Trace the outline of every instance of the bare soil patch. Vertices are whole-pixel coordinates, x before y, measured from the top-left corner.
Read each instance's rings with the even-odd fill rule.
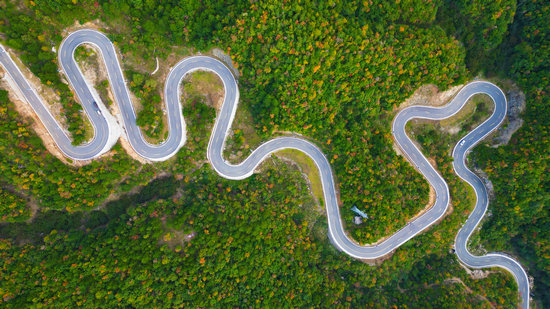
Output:
[[[512,84],[506,92],[506,96],[508,100],[507,121],[497,131],[496,135],[493,140],[495,143],[490,146],[495,148],[504,145],[508,144],[513,134],[522,126],[524,121],[521,117],[521,114],[525,109],[526,102],[525,95],[520,89],[517,85],[512,83]]]
[[[28,123],[34,131],[41,139],[44,145],[49,152],[61,161],[66,164],[74,166],[81,166],[87,164],[87,162],[81,161],[73,161],[66,158],[57,146],[57,145],[30,105],[26,102],[21,94],[16,90],[16,86],[3,77],[0,81],[0,87],[8,92],[8,96],[10,100],[14,105],[17,112],[21,115],[23,120]],[[0,66],[0,75],[6,74]]]
[[[178,252],[187,243],[191,241],[197,234],[197,233],[193,231],[188,233],[186,233],[180,230],[176,230],[169,227],[166,232],[159,240],[159,244],[166,244],[169,248]]]
[[[190,48],[175,46],[171,54],[164,59],[155,58],[149,59],[143,59],[130,53],[124,55],[117,51],[118,60],[123,66],[148,75],[154,69],[154,75],[159,85],[163,85],[170,70],[174,65],[186,56],[193,54],[194,50]],[[53,140],[34,112],[10,87],[2,83],[2,87],[6,88],[10,93],[10,97],[16,104],[17,110],[25,116],[38,120],[33,123],[33,128],[44,142],[48,150],[66,164],[77,166],[88,164],[90,161],[80,161],[74,162],[67,160],[56,146]],[[41,81],[26,68],[17,57],[12,57],[31,84],[49,105],[50,111],[63,128],[67,127],[66,119],[62,112],[62,107],[59,101],[59,95],[52,89],[42,85]],[[99,58],[99,53],[91,44],[87,48],[94,51],[91,59],[78,62],[86,79],[96,87],[100,83],[108,79],[104,64]],[[223,85],[216,75],[215,80],[210,77],[204,79],[198,78],[197,91],[204,93],[208,104],[216,108],[220,107],[223,102]],[[82,25],[77,21],[62,32],[64,36],[81,29],[93,29],[105,32],[105,30],[120,30],[115,25],[113,29],[99,20],[93,20]],[[240,74],[233,65],[232,59],[220,49],[214,49],[206,53],[223,61],[232,70],[237,78]],[[122,138],[121,143],[130,156],[143,163],[147,162],[133,151],[126,139]],[[88,141],[92,137],[93,128],[86,115],[82,113]],[[119,124],[123,124],[117,104],[107,104],[111,112],[118,120]],[[138,99],[131,94],[131,98],[137,114],[142,107]],[[107,87],[108,99],[114,103],[114,99],[110,87]],[[165,132],[159,135],[164,138],[168,130],[165,125]],[[14,50],[8,50],[13,55],[19,55]],[[160,141],[148,139],[152,144]],[[66,83],[68,83],[62,74],[61,79]],[[162,120],[167,123],[166,114]],[[65,130],[66,135],[70,136],[69,132]],[[161,95],[164,104],[163,91]],[[242,117],[248,120],[249,117]]]
[[[483,279],[494,273],[498,273],[500,271],[492,270],[472,269],[459,262],[459,264],[466,272],[472,278],[477,280],[478,279]]]
[[[103,97],[98,89],[98,85],[103,82],[108,80],[108,74],[104,62],[99,58],[100,52],[92,45],[84,45],[88,53],[88,56],[81,59],[77,59],[79,65],[86,79],[99,93],[103,102],[107,107],[111,113],[116,119],[120,127],[124,129],[124,123],[117,103],[116,102],[110,86],[105,89],[107,97]],[[129,156],[141,163],[147,163],[148,161],[136,153],[134,149],[131,146],[125,134],[122,134],[120,140],[121,145],[125,151],[129,154]],[[107,99],[113,104],[107,104]]]
[[[69,34],[78,30],[85,29],[92,29],[96,30],[101,31],[108,28],[105,23],[104,23],[98,19],[90,21],[89,21],[83,24],[82,24],[78,21],[76,21],[70,26],[63,30],[63,36],[65,36]]]
[[[396,111],[403,109],[409,106],[416,105],[439,106],[445,105],[451,98],[455,96],[458,91],[465,85],[459,85],[451,88],[445,91],[440,92],[437,86],[431,84],[427,84],[429,85],[424,85],[418,88],[412,95],[396,108],[395,112]]]
[[[388,260],[392,257],[395,252],[395,250],[394,250],[389,253],[381,257],[374,259],[360,259],[358,260],[370,266],[380,266],[384,261]],[[383,238],[386,239],[387,237]]]
[[[12,59],[18,67],[24,76],[31,85],[41,97],[43,101],[47,103],[50,111],[56,120],[64,127],[66,127],[66,119],[62,113],[62,106],[59,101],[60,99],[59,94],[52,89],[43,85],[41,80],[37,77],[23,64],[19,58],[20,53],[10,48],[6,47],[6,49],[9,53]],[[21,100],[25,99],[19,94],[16,95],[21,96]],[[4,71],[1,67],[0,70]],[[69,133],[66,131],[67,135]]]
[[[197,96],[201,96],[205,98],[205,103],[218,111],[222,107],[224,96],[224,88],[221,79],[214,73],[206,71],[196,71],[186,76],[181,86],[182,102],[186,102],[190,98]]]

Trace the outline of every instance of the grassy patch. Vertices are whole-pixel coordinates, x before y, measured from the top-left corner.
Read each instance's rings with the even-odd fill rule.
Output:
[[[90,48],[85,46],[86,45],[80,45],[75,49],[74,56],[77,63],[85,61],[89,61],[91,60],[95,61],[97,60],[97,56],[96,56],[94,51]]]
[[[203,71],[196,71],[187,76],[184,82],[184,89],[183,94],[184,98],[181,102],[185,102],[188,98],[197,97],[204,97],[206,104],[212,107],[217,108],[221,107],[224,94],[223,84],[217,75],[211,72]]]
[[[94,133],[94,129],[92,124],[90,120],[84,111],[85,110],[82,110],[83,116],[82,116],[84,127],[84,134],[85,138],[84,141],[87,142],[91,141],[93,139]]]
[[[185,91],[191,95],[196,94],[199,90],[203,95],[205,92],[209,94],[221,91],[223,95],[223,84],[217,75],[211,72],[205,71],[197,71],[190,74],[190,83],[185,84]]]
[[[109,82],[108,80],[102,80],[96,87],[96,88],[101,99],[103,103],[105,103],[107,107],[111,106],[113,102],[110,99],[108,94]]]
[[[185,243],[191,241],[191,239],[195,237],[196,233],[192,231],[188,233],[180,230],[169,228],[165,228],[162,236],[159,240],[159,244],[167,244],[168,248],[177,252],[180,252],[185,245]]]
[[[444,129],[448,131],[453,127],[462,126],[463,130],[469,130],[471,125],[477,125],[481,119],[486,119],[490,114],[494,108],[494,105],[490,97],[484,94],[478,94],[473,96],[458,113],[451,117],[440,121],[440,126]]]
[[[270,160],[267,160],[262,163],[262,174],[266,171],[273,170],[282,171],[288,175],[292,179],[300,179],[296,183],[295,191],[300,197],[300,202],[298,205],[300,210],[293,215],[292,218],[297,225],[307,222],[308,229],[315,233],[318,222],[326,222],[326,220],[319,220],[322,216],[323,212],[318,201],[323,202],[316,196],[312,196],[311,191],[306,179],[304,177],[304,172],[302,166],[291,165],[278,158],[274,157]],[[320,232],[326,236],[326,229]],[[279,157],[283,157],[278,154],[284,151],[276,153]],[[312,176],[307,174],[308,178],[312,178]],[[304,155],[305,158],[309,159],[310,158]],[[301,154],[300,152],[296,151],[297,153]],[[312,164],[314,163],[310,160]]]
[[[243,104],[237,109],[234,120],[232,124],[232,130],[227,138],[226,145],[224,152],[224,157],[227,158],[229,162],[235,163],[240,162],[246,158],[251,152],[259,146],[262,140],[257,134],[253,124],[252,116],[248,108]]]
[[[302,152],[294,149],[287,149],[276,152],[277,156],[291,160],[297,164],[298,164],[303,174],[305,174],[309,180],[311,185],[311,190],[315,198],[321,203],[323,202],[323,190],[321,181],[319,173],[317,167],[312,159]]]

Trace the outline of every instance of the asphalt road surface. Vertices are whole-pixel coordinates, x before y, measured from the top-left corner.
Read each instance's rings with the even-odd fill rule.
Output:
[[[213,168],[223,177],[231,179],[242,179],[251,175],[260,163],[274,152],[284,149],[295,149],[303,152],[312,158],[320,172],[329,228],[329,236],[333,244],[342,252],[359,259],[374,259],[389,254],[404,243],[436,222],[445,214],[450,202],[448,185],[406,134],[405,126],[408,121],[417,118],[440,120],[450,117],[459,111],[473,95],[480,93],[490,96],[495,104],[494,112],[485,122],[471,132],[458,143],[453,152],[455,172],[475,189],[477,200],[476,207],[456,237],[455,249],[459,259],[468,266],[474,268],[501,267],[512,273],[518,283],[522,307],[528,308],[529,286],[527,275],[519,263],[504,254],[494,253],[483,256],[472,256],[467,249],[467,241],[485,214],[488,204],[487,191],[480,179],[465,166],[465,158],[470,149],[501,124],[506,115],[507,105],[506,97],[498,87],[489,82],[477,81],[467,85],[444,107],[411,106],[401,111],[395,118],[392,125],[392,132],[398,144],[408,159],[423,175],[434,189],[436,194],[435,204],[423,214],[380,243],[370,246],[360,245],[348,237],[342,222],[338,206],[333,173],[328,160],[319,148],[310,142],[296,137],[279,137],[264,143],[239,165],[232,165],[223,158],[226,137],[231,127],[239,99],[239,92],[237,82],[231,71],[221,62],[211,57],[197,56],[186,58],[173,67],[166,81],[164,93],[169,130],[169,136],[162,144],[152,145],[145,140],[136,122],[136,115],[114,46],[106,36],[96,30],[79,30],[66,37],[59,50],[59,59],[62,68],[94,128],[94,137],[88,144],[73,146],[69,138],[48,110],[47,106],[30,85],[5,50],[0,45],[0,64],[4,67],[22,95],[38,115],[63,153],[72,159],[81,160],[93,159],[110,149],[109,140],[113,138],[113,124],[106,120],[108,111],[83,76],[74,58],[74,51],[80,44],[92,44],[100,51],[109,76],[109,81],[122,117],[124,130],[133,149],[141,156],[152,161],[166,160],[175,154],[185,143],[185,126],[180,103],[180,84],[185,75],[196,70],[210,71],[218,75],[223,82],[225,91],[224,101],[218,116],[208,145],[207,156]]]

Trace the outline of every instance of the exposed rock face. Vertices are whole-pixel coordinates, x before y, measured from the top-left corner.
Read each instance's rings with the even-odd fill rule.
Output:
[[[487,189],[488,194],[490,199],[493,199],[495,194],[494,193],[494,187],[492,183],[489,179],[489,177],[487,173],[479,167],[475,166],[474,169],[474,171],[477,175],[482,181]]]
[[[237,78],[241,76],[238,70],[236,69],[230,56],[225,53],[224,51],[219,48],[215,48],[212,50],[212,54],[226,64],[233,72]]]
[[[507,109],[508,124],[502,127],[497,130],[497,134],[494,139],[493,139],[495,143],[490,146],[495,148],[508,143],[512,136],[523,124],[523,119],[520,118],[521,113],[525,110],[525,96],[523,92],[515,86],[506,93],[508,100],[508,111]]]

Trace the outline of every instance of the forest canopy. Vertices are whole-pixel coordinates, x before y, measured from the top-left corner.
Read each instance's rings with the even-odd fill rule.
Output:
[[[517,254],[535,280],[535,296],[550,307],[548,259],[548,136],[549,4],[543,1],[316,1],[85,1],[38,0],[23,2],[0,0],[0,38],[44,84],[57,92],[75,145],[86,141],[87,131],[81,108],[60,74],[55,51],[69,28],[91,21],[111,38],[123,56],[126,77],[144,109],[137,122],[148,136],[162,137],[160,89],[163,83],[137,64],[153,63],[155,58],[183,57],[173,51],[183,46],[205,53],[217,46],[230,56],[240,73],[241,106],[253,115],[251,125],[263,141],[288,130],[305,135],[319,145],[330,160],[338,181],[343,217],[352,237],[363,243],[371,243],[398,230],[428,202],[428,184],[392,147],[390,125],[397,107],[421,85],[431,83],[442,89],[463,83],[480,73],[493,78],[514,80],[526,94],[527,104],[523,126],[506,146],[495,148],[481,145],[471,157],[493,180],[496,196],[490,205],[492,213],[479,235],[485,248]],[[310,210],[315,208],[299,172],[278,162],[244,182],[223,181],[205,166],[205,151],[215,113],[199,96],[184,102],[184,114],[188,127],[188,142],[172,162],[142,165],[129,157],[119,145],[112,155],[78,168],[65,165],[48,153],[25,119],[17,114],[5,91],[0,91],[0,213],[3,223],[0,229],[0,246],[3,305],[14,307],[41,305],[203,306],[209,304],[276,306],[366,305],[423,307],[429,306],[513,306],[518,301],[512,277],[500,273],[477,281],[468,277],[450,252],[456,232],[469,213],[472,199],[467,187],[454,175],[446,144],[426,142],[447,140],[427,128],[419,141],[450,185],[454,212],[430,230],[408,242],[380,266],[371,267],[335,252],[326,238],[326,219]],[[353,204],[365,211],[372,219],[359,226],[353,225]],[[168,194],[133,195],[143,188]],[[161,175],[172,175],[166,181],[147,184]],[[41,224],[40,219],[50,218],[53,224]]]

